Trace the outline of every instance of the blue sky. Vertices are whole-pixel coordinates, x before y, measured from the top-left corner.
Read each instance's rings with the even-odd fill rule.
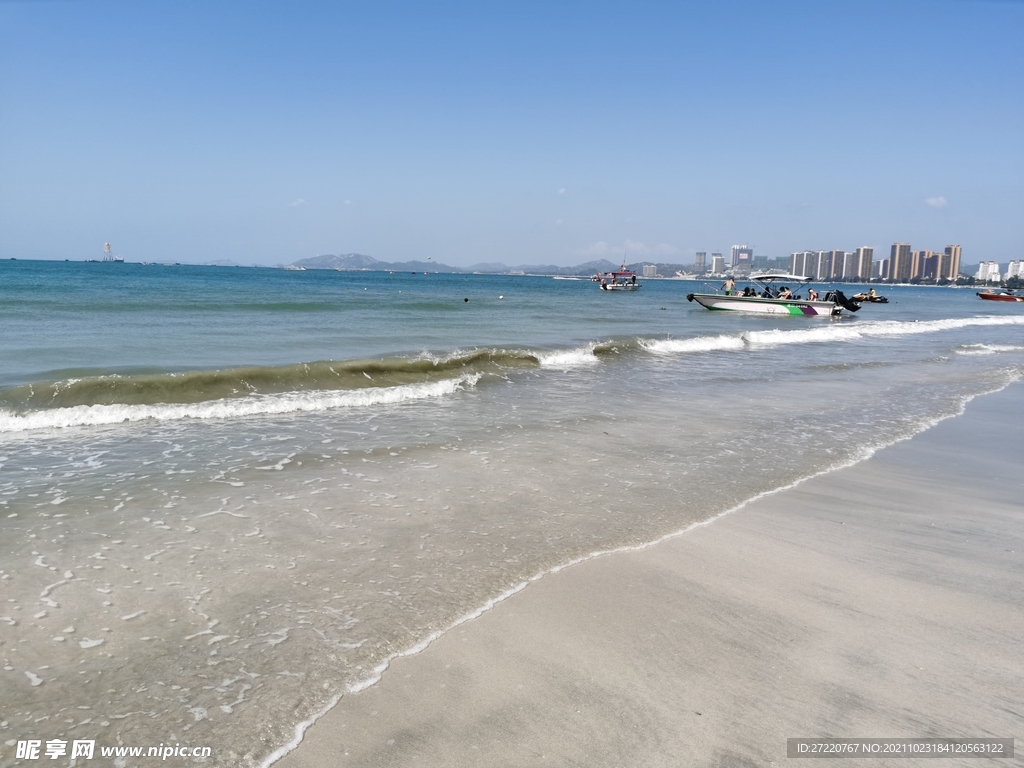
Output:
[[[98,258],[107,239],[125,259],[275,264],[324,253],[361,252],[387,261],[430,258],[457,266],[486,261],[571,264],[602,256],[690,263],[695,250],[715,251],[750,242],[758,255],[781,256],[794,250],[873,247],[885,252],[896,239],[924,249],[962,243],[965,261],[1024,259],[1024,3],[959,1],[769,2],[260,3],[14,2],[0,2],[0,258]]]

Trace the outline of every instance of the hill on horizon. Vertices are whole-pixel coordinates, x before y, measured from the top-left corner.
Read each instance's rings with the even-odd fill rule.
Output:
[[[605,259],[593,260],[572,266],[562,267],[556,265],[532,264],[509,266],[499,262],[486,262],[474,264],[464,268],[455,267],[431,260],[427,261],[384,262],[363,253],[328,254],[300,259],[291,264],[309,269],[337,269],[345,271],[423,271],[453,273],[512,274],[579,276],[586,276],[618,269],[622,265]],[[671,276],[677,270],[684,269],[683,265],[671,264],[657,264],[661,276]],[[654,263],[645,261],[627,265],[628,268],[639,272],[645,264]]]

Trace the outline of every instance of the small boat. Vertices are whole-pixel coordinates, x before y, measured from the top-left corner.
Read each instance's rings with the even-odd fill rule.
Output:
[[[635,291],[640,289],[641,285],[636,279],[636,272],[632,270],[627,270],[624,262],[618,271],[608,272],[603,273],[599,272],[591,279],[599,284],[600,289],[604,291]]]
[[[294,265],[287,265],[282,268],[287,271],[306,271],[305,267]]]
[[[999,301],[1024,302],[1024,294],[1018,294],[1011,291],[1006,291],[990,289],[976,293],[982,300]]]
[[[839,316],[844,308],[854,313],[860,309],[860,305],[848,298],[840,290],[829,290],[819,299],[815,291],[809,291],[806,299],[798,292],[811,282],[811,278],[787,274],[765,274],[750,278],[750,282],[755,283],[757,287],[749,286],[740,294],[733,287],[730,293],[699,294],[693,293],[687,295],[687,301],[696,301],[707,309],[750,312],[763,314],[805,316]],[[796,292],[791,291],[787,284],[798,284]]]

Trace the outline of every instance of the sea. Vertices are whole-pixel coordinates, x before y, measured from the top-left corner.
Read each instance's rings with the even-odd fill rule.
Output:
[[[967,402],[1024,378],[1024,305],[981,301],[970,289],[882,285],[888,300],[836,318],[759,316],[706,310],[686,297],[707,284],[646,279],[638,293],[605,293],[590,281],[537,277],[10,260],[0,267],[0,766],[17,765],[17,742],[90,740],[100,747],[209,746],[217,766],[268,766],[298,743],[304,729],[341,697],[373,685],[396,657],[413,653],[543,576],[602,553],[645,547],[814,476],[850,465],[962,412]],[[821,504],[856,508],[856,498],[820,498]],[[148,764],[118,756],[114,765]]]

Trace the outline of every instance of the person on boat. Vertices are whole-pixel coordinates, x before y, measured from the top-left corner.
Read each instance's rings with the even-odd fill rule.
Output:
[[[817,300],[818,296],[817,291],[812,288],[808,290],[808,300],[813,301]]]
[[[788,299],[792,298],[792,292],[787,286],[783,286],[783,287],[780,291],[778,298],[783,299]]]
[[[631,281],[634,285],[636,282],[636,276],[634,273],[631,278]]]
[[[732,295],[735,289],[735,281],[732,277],[728,277],[721,287],[725,290],[725,295]]]
[[[868,295],[869,299],[875,299],[877,295],[875,289],[871,288],[873,289],[870,289]]]

